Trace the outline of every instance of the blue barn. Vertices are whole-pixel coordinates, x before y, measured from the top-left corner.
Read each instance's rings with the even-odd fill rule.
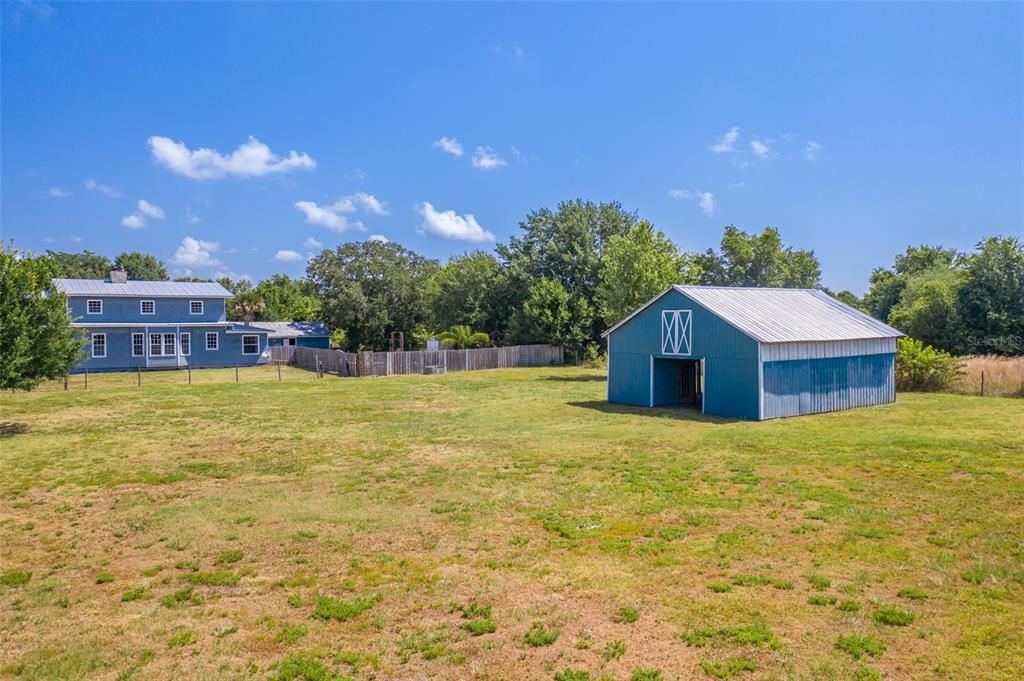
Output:
[[[216,282],[127,281],[124,271],[112,271],[109,280],[54,279],[54,287],[67,296],[69,313],[75,326],[86,332],[86,358],[73,371],[111,371],[160,368],[245,366],[266,363],[268,329],[226,320],[226,302],[233,294]]]
[[[677,405],[699,407],[704,413],[743,419],[760,420],[890,403],[895,400],[894,374],[897,331],[818,290],[796,289],[683,286],[670,287],[604,333],[608,346],[607,398],[610,402],[649,407]]]

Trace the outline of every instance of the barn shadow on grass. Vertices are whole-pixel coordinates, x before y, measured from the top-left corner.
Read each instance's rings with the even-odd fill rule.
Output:
[[[567,382],[604,382],[607,377],[603,374],[584,374],[586,375],[566,376],[558,375],[544,376],[538,379],[544,381]]]
[[[28,433],[29,429],[27,425],[19,423],[7,422],[0,422],[0,439],[9,438],[14,436]]]
[[[650,408],[611,403],[603,400],[592,400],[590,401],[575,401],[566,403],[570,406],[589,409],[609,414],[628,415],[703,423],[715,425],[720,425],[734,423],[746,423],[750,422],[740,419],[703,414],[699,409],[688,407],[658,407]]]

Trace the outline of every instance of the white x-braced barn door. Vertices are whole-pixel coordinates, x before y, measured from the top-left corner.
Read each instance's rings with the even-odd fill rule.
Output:
[[[692,325],[691,320],[691,310],[662,310],[661,339],[661,353],[665,355],[682,355],[687,356],[691,354]]]

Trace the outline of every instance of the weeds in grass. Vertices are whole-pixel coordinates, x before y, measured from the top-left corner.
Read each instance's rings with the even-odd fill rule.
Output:
[[[135,601],[141,599],[145,592],[144,587],[136,587],[124,593],[121,598],[121,602],[130,602]]]
[[[295,624],[284,622],[281,627],[275,639],[278,642],[289,644],[293,644],[308,634],[308,627],[304,624]]]
[[[95,580],[96,584],[105,584],[112,583],[115,579],[115,575],[107,570],[102,572],[98,573]]]
[[[641,668],[633,671],[630,678],[631,681],[663,681],[663,677],[659,669]]]
[[[216,564],[233,564],[241,560],[244,554],[240,549],[233,549],[221,553],[216,560]]]
[[[854,671],[853,681],[881,681],[882,678],[880,672],[870,667],[863,666]]]
[[[791,580],[787,579],[773,579],[771,583],[774,588],[781,590],[791,590],[795,589],[794,584]]]
[[[726,593],[732,591],[732,587],[729,583],[725,582],[713,582],[708,585],[708,588],[715,593]]]
[[[554,643],[558,638],[560,634],[559,630],[555,629],[547,629],[542,621],[534,621],[523,639],[528,646],[537,647],[546,646]]]
[[[222,639],[228,636],[237,632],[239,628],[237,625],[233,625],[225,627],[219,627],[214,630],[214,636],[219,639]]]
[[[811,605],[819,606],[832,605],[836,603],[837,599],[835,596],[816,594],[809,596],[807,603]]]
[[[193,585],[216,586],[229,586],[236,585],[240,579],[239,573],[220,571],[203,571],[190,574],[185,578]]]
[[[853,600],[846,599],[839,602],[837,607],[840,611],[847,612],[858,612],[860,609],[860,605],[857,601]]]
[[[756,663],[751,659],[744,656],[737,656],[719,661],[714,661],[706,660],[701,662],[701,668],[708,675],[720,679],[728,679],[742,672],[751,672],[756,671]]]
[[[916,616],[911,612],[890,606],[886,606],[881,608],[874,613],[873,618],[876,623],[892,626],[906,626],[914,622]]]
[[[473,636],[479,636],[495,632],[497,627],[493,619],[487,618],[485,619],[474,619],[463,623],[462,628]]]
[[[329,596],[318,596],[312,616],[317,619],[346,621],[354,618],[376,605],[382,599],[378,593],[370,596],[359,596],[349,601]]]
[[[32,572],[19,570],[11,570],[0,575],[0,585],[7,587],[23,586],[31,580]]]
[[[159,565],[156,565],[146,568],[141,571],[141,575],[147,577],[151,577],[155,576],[163,570],[163,566]]]
[[[719,633],[732,639],[735,643],[743,645],[753,645],[759,647],[767,647],[773,650],[781,649],[781,643],[767,625],[762,621],[755,621],[753,624],[720,629]]]
[[[185,560],[181,560],[176,562],[175,567],[180,570],[187,570],[195,572],[200,569],[200,565],[199,561],[192,560],[192,561]]]
[[[172,635],[168,640],[167,645],[169,648],[182,647],[193,643],[197,640],[195,634],[189,630],[183,630]]]
[[[897,594],[898,596],[912,600],[927,600],[928,596],[924,591],[916,588],[903,588]]]
[[[276,671],[272,681],[334,681],[335,677],[321,661],[309,653],[294,653],[286,656],[275,664]]]
[[[582,670],[567,669],[557,673],[553,677],[554,681],[592,681],[592,676],[588,671]]]
[[[704,647],[716,636],[717,632],[714,628],[702,627],[684,632],[680,637],[691,647]]]
[[[317,532],[309,530],[300,530],[293,535],[296,540],[301,541],[306,541],[314,539],[320,535]]]
[[[851,655],[855,660],[859,660],[865,655],[876,657],[882,654],[886,650],[886,646],[871,635],[851,634],[839,637],[835,645],[836,648]]]
[[[165,596],[161,601],[162,605],[169,608],[174,608],[194,599],[192,586],[174,592]]]
[[[998,578],[1006,576],[1006,570],[1000,567],[983,564],[977,564],[962,572],[962,578],[967,582],[978,585],[982,584],[986,580],[994,580]]]
[[[608,643],[605,647],[602,653],[602,657],[605,662],[617,659],[626,653],[626,645],[620,640],[615,640]]]
[[[732,584],[739,586],[764,586],[772,583],[772,578],[762,575],[734,575],[732,578]]]
[[[289,595],[287,599],[287,603],[292,607],[297,608],[305,606],[305,602],[301,595],[293,593]]]
[[[828,589],[831,585],[831,581],[829,578],[815,574],[807,575],[807,580],[814,589],[819,590],[823,590]]]
[[[630,606],[624,606],[619,609],[616,620],[620,622],[629,624],[637,622],[640,618],[640,612],[636,607]]]
[[[446,636],[442,631],[431,635],[421,630],[403,633],[399,642],[398,653],[400,661],[404,664],[409,662],[414,654],[420,654],[426,661],[437,659],[446,653],[447,649],[445,644]]]

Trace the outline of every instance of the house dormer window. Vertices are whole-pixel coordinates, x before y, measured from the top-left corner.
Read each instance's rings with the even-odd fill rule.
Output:
[[[140,313],[143,315],[151,315],[155,314],[155,300],[140,300]]]
[[[94,300],[87,300],[87,314],[102,314],[103,310],[103,301],[98,299]]]
[[[204,301],[200,300],[191,300],[190,303],[190,314],[195,315],[200,315],[204,314]]]

